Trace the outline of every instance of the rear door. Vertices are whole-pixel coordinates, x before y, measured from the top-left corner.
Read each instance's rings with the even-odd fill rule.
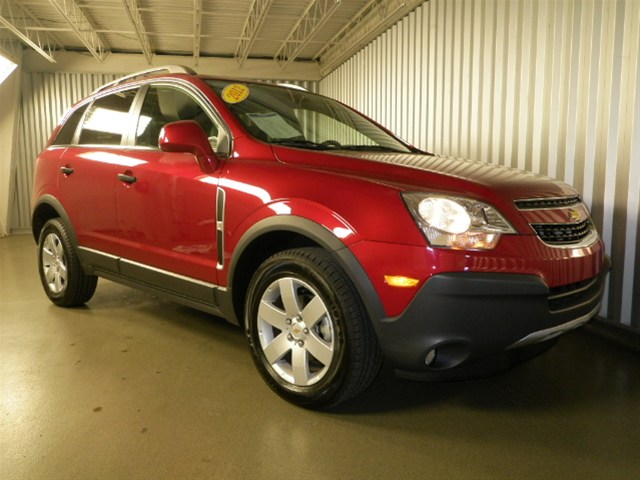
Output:
[[[87,108],[82,120],[80,129],[73,133],[71,141],[60,162],[59,197],[75,229],[80,246],[116,255],[118,247],[118,234],[114,188],[116,180],[116,166],[129,161],[120,154],[123,140],[132,120],[130,113],[137,90],[131,89],[98,98]]]

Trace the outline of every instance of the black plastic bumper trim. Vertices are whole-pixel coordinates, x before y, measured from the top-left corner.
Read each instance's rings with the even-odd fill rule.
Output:
[[[581,302],[560,312],[549,311],[549,289],[542,279],[534,275],[460,272],[436,275],[426,282],[407,309],[400,316],[379,322],[376,329],[380,345],[387,360],[398,369],[408,372],[431,372],[448,370],[472,364],[510,348],[514,350],[549,340],[567,330],[581,326],[597,313],[602,297],[602,292],[585,302]],[[427,364],[427,354],[436,348],[435,360]],[[606,263],[600,276],[606,275]]]

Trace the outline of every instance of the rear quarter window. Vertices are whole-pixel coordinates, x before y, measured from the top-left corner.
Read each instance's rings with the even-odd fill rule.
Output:
[[[78,125],[88,105],[84,105],[73,112],[67,119],[52,143],[52,145],[71,145],[73,142]]]
[[[129,112],[136,94],[137,89],[114,93],[104,97],[99,98],[92,103],[83,122],[79,140],[79,144],[86,145],[120,145],[124,134],[128,131],[130,124]]]

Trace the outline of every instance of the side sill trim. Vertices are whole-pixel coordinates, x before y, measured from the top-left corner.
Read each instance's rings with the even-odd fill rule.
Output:
[[[104,277],[114,281],[137,287],[162,293],[179,302],[214,313],[220,314],[220,302],[219,295],[228,293],[226,288],[207,282],[116,256],[86,247],[79,247],[78,251],[83,266],[89,273]]]
[[[186,276],[167,271],[162,269],[119,257],[120,267],[121,271],[124,265],[128,265],[137,268],[146,270],[163,275],[175,278],[176,279],[205,287],[220,290],[226,290],[226,288]]]

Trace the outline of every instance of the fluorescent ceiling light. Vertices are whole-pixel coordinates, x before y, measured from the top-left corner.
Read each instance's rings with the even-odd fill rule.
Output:
[[[4,56],[0,55],[0,84],[2,84],[6,78],[10,75],[17,66],[15,63],[5,58]]]

